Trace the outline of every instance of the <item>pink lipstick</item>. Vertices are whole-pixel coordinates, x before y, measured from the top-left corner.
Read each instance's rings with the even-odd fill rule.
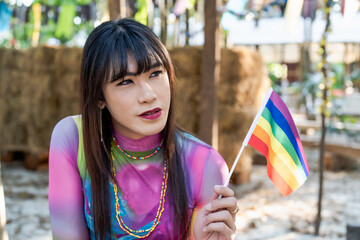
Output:
[[[162,112],[160,108],[157,108],[141,113],[139,116],[145,119],[153,120],[158,118],[160,117]]]

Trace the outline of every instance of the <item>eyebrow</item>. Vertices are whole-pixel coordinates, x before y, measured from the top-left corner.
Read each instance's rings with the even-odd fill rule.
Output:
[[[114,78],[110,81],[113,82],[120,79],[121,78],[123,78],[127,76],[135,76],[140,74],[141,73],[130,72],[126,72],[124,75],[116,74]],[[150,71],[155,68],[162,66],[163,65],[159,62],[157,62],[151,65],[149,70],[147,71]]]

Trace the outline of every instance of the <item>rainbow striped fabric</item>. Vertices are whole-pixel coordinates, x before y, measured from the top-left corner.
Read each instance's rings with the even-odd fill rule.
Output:
[[[260,108],[257,118],[255,118],[253,125],[255,126],[249,141],[249,144],[252,146],[265,156],[267,160],[267,172],[270,179],[283,195],[286,196],[301,186],[306,180],[309,174],[309,168],[298,133],[291,115],[287,107],[280,97],[270,88],[262,106],[263,110]]]

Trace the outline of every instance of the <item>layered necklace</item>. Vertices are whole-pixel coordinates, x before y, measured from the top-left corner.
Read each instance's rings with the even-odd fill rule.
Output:
[[[116,177],[116,171],[114,166],[115,164],[115,159],[113,153],[113,144],[111,147],[111,155],[112,159],[111,164],[111,168],[113,176],[112,181],[115,198],[116,214],[116,218],[121,229],[128,234],[137,238],[144,238],[149,236],[153,232],[160,222],[161,217],[165,207],[165,199],[167,187],[168,174],[167,167],[167,161],[165,157],[164,161],[163,176],[161,189],[160,200],[156,215],[153,224],[150,228],[142,230],[134,230],[127,226],[124,222],[121,216],[120,211],[120,207],[118,195],[118,190],[117,185],[115,181]],[[127,157],[133,159],[145,159],[149,158],[159,152],[160,148],[161,148],[162,144],[159,145],[154,152],[146,156],[142,157],[136,157],[132,156],[124,151],[119,145],[114,136],[113,138],[114,142],[120,151]]]

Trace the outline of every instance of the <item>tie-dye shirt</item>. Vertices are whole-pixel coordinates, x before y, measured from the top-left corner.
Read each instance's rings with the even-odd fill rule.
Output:
[[[72,116],[61,120],[53,130],[50,147],[49,158],[49,206],[53,237],[57,239],[94,239],[93,217],[91,211],[91,191],[90,178],[86,170],[82,139],[81,116]],[[163,172],[163,148],[156,154],[144,160],[134,160],[127,157],[123,154],[113,141],[112,153],[114,157],[117,181],[119,185],[118,190],[121,217],[127,226],[135,230],[147,229],[152,226],[159,205]],[[186,181],[186,187],[188,198],[189,215],[196,214],[200,208],[204,206],[213,194],[213,186],[217,184],[223,184],[228,173],[228,169],[226,163],[216,150],[189,134],[183,133],[176,136],[178,140],[180,153],[184,163],[183,167]],[[162,140],[160,133],[137,140],[130,139],[114,132],[115,139],[127,153],[133,156],[145,156],[151,154],[158,147]],[[177,232],[174,228],[173,204],[169,196],[172,190],[168,190],[165,199],[165,207],[159,224],[146,239],[178,239]],[[121,229],[116,217],[114,192],[111,180],[109,180],[110,189],[112,234],[106,239],[137,239]]]

